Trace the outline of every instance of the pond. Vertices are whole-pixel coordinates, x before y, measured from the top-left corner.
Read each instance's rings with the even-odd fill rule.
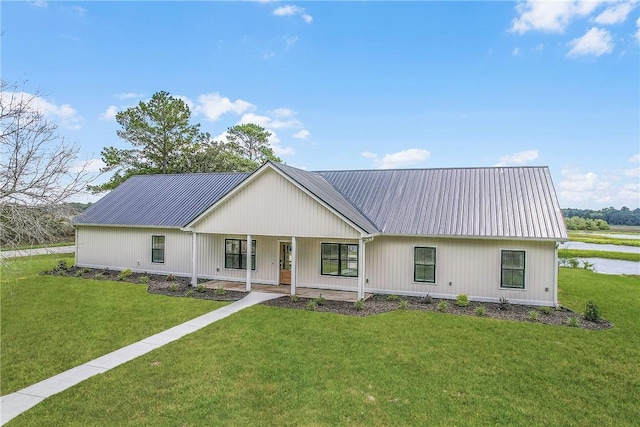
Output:
[[[616,252],[635,253],[640,254],[640,247],[618,245],[606,244],[597,244],[578,242],[570,241],[559,244],[559,248],[562,249],[591,250],[595,250],[611,252]]]
[[[582,262],[587,261],[588,263],[593,264],[593,268],[596,273],[604,274],[623,275],[621,274],[632,275],[640,275],[640,262],[598,258],[576,258]]]

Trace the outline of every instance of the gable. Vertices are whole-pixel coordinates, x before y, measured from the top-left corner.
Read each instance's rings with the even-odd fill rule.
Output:
[[[268,167],[248,182],[194,222],[190,228],[199,233],[248,234],[277,236],[355,238],[360,237],[360,231],[333,211],[276,171]]]

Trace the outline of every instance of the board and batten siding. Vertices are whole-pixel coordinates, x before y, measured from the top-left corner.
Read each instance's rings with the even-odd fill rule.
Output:
[[[275,236],[319,237],[356,238],[361,235],[355,228],[275,171],[268,168],[261,176],[249,183],[191,226],[197,233],[206,233]]]
[[[177,229],[159,228],[103,227],[89,226],[77,226],[77,265],[81,267],[106,268],[117,270],[130,269],[137,272],[146,272],[154,274],[173,274],[187,276],[191,275],[192,265],[191,250],[192,246],[191,235]],[[153,235],[165,236],[165,263],[151,263]]]
[[[379,236],[366,245],[366,277],[365,292],[393,293],[411,295],[424,295],[428,293],[435,297],[455,298],[459,294],[468,294],[471,299],[483,301],[494,301],[502,296],[513,302],[537,305],[555,305],[556,267],[556,256],[555,241],[531,241],[397,237],[389,237]],[[501,250],[525,250],[525,290],[500,289],[501,270]],[[436,283],[428,283],[414,282],[414,250],[415,246],[436,247]]]

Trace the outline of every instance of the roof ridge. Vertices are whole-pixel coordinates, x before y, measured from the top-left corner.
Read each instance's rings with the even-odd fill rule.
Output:
[[[328,170],[306,171],[318,174],[340,172],[382,172],[405,171],[426,171],[449,170],[475,170],[498,169],[533,169],[548,168],[548,165],[541,165],[537,166],[531,165],[525,166],[488,166],[466,167],[448,167],[426,168],[403,168],[381,169],[350,169]]]

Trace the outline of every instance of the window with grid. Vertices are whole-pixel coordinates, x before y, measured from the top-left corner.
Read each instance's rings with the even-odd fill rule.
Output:
[[[321,274],[326,275],[352,277],[358,277],[358,244],[329,243],[321,243]]]
[[[152,238],[152,252],[151,256],[152,260],[152,263],[164,263],[165,259],[165,236],[154,235]]]
[[[414,247],[414,281],[418,282],[435,283],[436,255],[436,248],[432,247]]]
[[[501,287],[506,288],[521,289],[525,288],[525,251],[502,250],[501,255]]]
[[[225,239],[225,268],[234,269],[247,269],[247,239]],[[256,270],[256,241],[252,240],[251,247],[251,269]]]

